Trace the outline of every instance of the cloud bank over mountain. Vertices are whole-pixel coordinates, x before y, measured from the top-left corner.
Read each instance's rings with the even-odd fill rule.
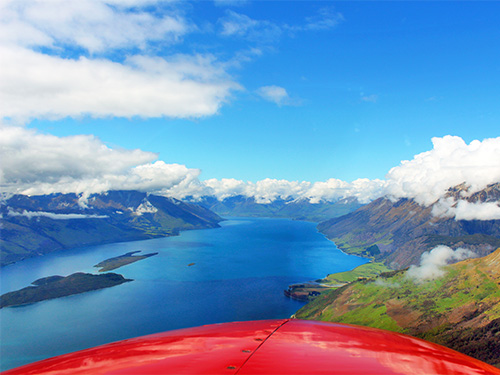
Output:
[[[500,219],[500,208],[497,202],[474,203],[445,196],[448,189],[462,183],[470,187],[467,196],[500,180],[500,137],[471,142],[468,146],[460,137],[433,138],[433,150],[422,153],[390,170],[385,180],[356,179],[353,183],[332,178],[324,182],[290,181],[267,178],[256,182],[247,182],[231,178],[200,180],[201,170],[178,164],[168,164],[158,159],[157,154],[140,150],[112,149],[94,136],[81,135],[66,137],[58,137],[22,127],[0,125],[1,186],[4,193],[9,194],[17,193],[30,195],[74,192],[85,196],[110,190],[137,190],[183,199],[187,197],[196,199],[206,196],[214,196],[220,200],[237,195],[252,197],[259,203],[269,203],[277,199],[305,199],[314,204],[323,201],[335,201],[348,197],[355,197],[362,203],[367,203],[380,197],[389,195],[395,198],[413,198],[420,204],[426,206],[434,204],[434,215],[452,217],[460,220],[485,220]]]
[[[112,190],[160,191],[179,184],[185,180],[196,179],[200,172],[196,169],[190,169],[183,165],[167,163],[157,160],[157,154],[139,150],[111,149],[93,136],[82,135],[66,137],[59,137],[39,133],[34,130],[12,126],[0,126],[0,158],[2,162],[0,177],[2,192],[10,194],[17,193],[31,195],[51,194],[56,192],[67,193],[71,192],[86,195]]]
[[[396,198],[412,198],[425,207],[434,204],[432,212],[434,216],[454,218],[458,220],[500,220],[500,204],[498,200],[494,202],[468,202],[466,198],[492,184],[500,182],[500,138],[492,138],[481,141],[475,140],[468,144],[461,138],[456,136],[447,136],[432,139],[433,149],[419,154],[409,161],[404,161],[397,167],[392,168],[386,176],[388,182],[386,194]],[[447,196],[447,190],[462,184],[467,190],[461,190],[459,198]]]
[[[419,154],[409,161],[402,161],[400,165],[391,169],[386,176],[389,183],[387,192],[395,197],[402,198],[413,198],[422,205],[428,206],[444,196],[448,189],[463,183],[470,187],[468,193],[473,193],[485,188],[489,184],[500,182],[500,138],[492,138],[481,141],[475,140],[468,144],[459,136],[432,137],[433,149]]]

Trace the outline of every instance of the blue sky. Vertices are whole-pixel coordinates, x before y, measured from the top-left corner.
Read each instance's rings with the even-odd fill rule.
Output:
[[[183,11],[201,30],[185,35],[181,42],[159,48],[160,53],[213,53],[222,61],[229,61],[253,48],[262,52],[228,69],[228,73],[242,86],[216,114],[196,119],[172,119],[167,117],[151,119],[90,118],[58,121],[34,121],[31,126],[56,135],[93,134],[109,145],[159,152],[162,160],[201,169],[203,178],[233,178],[256,181],[267,177],[292,180],[320,181],[333,177],[350,181],[359,178],[383,178],[390,168],[420,152],[430,149],[432,136],[459,135],[467,142],[499,135],[500,104],[500,30],[499,26],[500,2],[345,2],[261,1],[242,3],[237,6],[218,6],[208,1],[185,4]],[[221,20],[231,14],[237,14],[262,23],[243,35],[220,36]],[[262,86],[280,86],[289,94],[289,103],[277,104],[263,99],[256,92]],[[309,20],[321,19],[321,12],[337,17],[336,24],[300,31]],[[286,27],[297,27],[297,31],[287,31]]]
[[[230,178],[255,182],[266,178],[316,182],[334,178],[349,182],[360,178],[383,179],[392,167],[433,148],[432,137],[459,136],[467,143],[500,136],[500,2],[404,1],[245,1],[141,2],[134,0],[86,0],[79,3],[80,9],[46,3],[41,9],[30,9],[30,2],[19,1],[17,9],[8,0],[4,6],[19,23],[2,19],[3,26],[15,31],[2,42],[13,51],[21,72],[21,56],[32,58],[33,78],[31,82],[20,73],[16,79],[26,85],[20,99],[11,97],[8,84],[4,85],[4,121],[58,137],[84,134],[96,136],[111,149],[138,149],[159,154],[159,160],[201,170],[200,180]],[[90,71],[94,78],[113,64],[125,72],[137,74],[121,86],[104,74],[89,84],[71,70],[69,63],[100,67]],[[169,104],[177,89],[168,86],[173,81],[182,94],[196,90],[199,97]],[[173,79],[162,86],[146,86],[169,76],[172,70]],[[51,89],[62,98],[75,97],[70,101],[50,101]],[[46,84],[40,77],[57,77],[57,83]],[[145,100],[127,98],[134,92]],[[145,23],[132,17],[151,17]],[[81,11],[96,5],[96,11]],[[147,104],[159,96],[158,103]],[[198,102],[207,105],[195,109]],[[186,89],[186,82],[195,87]]]

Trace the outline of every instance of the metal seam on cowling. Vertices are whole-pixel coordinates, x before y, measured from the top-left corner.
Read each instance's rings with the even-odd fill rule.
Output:
[[[264,344],[271,336],[285,324],[291,320],[292,319],[287,319],[284,321],[267,336],[259,345],[247,358],[244,362],[238,369],[234,374],[235,375],[237,375],[239,372],[245,365],[250,359]]]

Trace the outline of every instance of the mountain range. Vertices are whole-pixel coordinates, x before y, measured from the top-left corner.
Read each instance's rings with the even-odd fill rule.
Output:
[[[37,196],[15,195],[1,202],[0,207],[0,265],[4,265],[27,258],[63,249],[105,243],[128,241],[175,235],[182,230],[210,228],[218,227],[218,223],[222,220],[218,215],[201,206],[180,201],[176,199],[153,195],[135,191],[110,191],[102,194],[94,194],[85,199],[75,194],[56,194]]]
[[[387,197],[376,200],[347,215],[322,222],[318,225],[318,230],[324,234],[342,250],[348,253],[367,256],[386,263],[391,269],[400,269],[419,262],[422,253],[430,250],[438,245],[446,245],[453,248],[466,247],[481,256],[487,255],[500,246],[500,220],[457,220],[452,217],[446,217],[436,216],[433,212],[438,202],[428,206],[419,205],[415,200],[406,198],[394,201]],[[462,185],[449,189],[446,198],[462,199],[470,203],[500,202],[500,183],[497,183],[466,197],[467,187]]]
[[[320,201],[316,203],[311,203],[309,199],[286,199],[278,198],[270,202],[265,203],[259,202],[253,197],[248,197],[241,195],[237,195],[219,200],[215,197],[206,196],[196,201],[190,201],[200,205],[222,216],[245,217],[274,217],[308,221],[318,222],[344,215],[354,211],[363,205],[355,198],[351,197],[338,200],[334,202],[324,201]]]

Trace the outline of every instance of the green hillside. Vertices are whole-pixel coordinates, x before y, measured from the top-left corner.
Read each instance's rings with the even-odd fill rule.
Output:
[[[412,199],[401,199],[394,201],[388,198],[380,198],[349,214],[322,222],[318,226],[318,230],[335,243],[338,248],[348,253],[373,258],[379,262],[383,262],[392,269],[401,269],[419,262],[421,254],[439,245],[446,245],[453,248],[466,247],[481,256],[488,255],[494,249],[500,246],[500,220],[456,220],[450,217],[438,217],[433,214],[434,204],[429,206],[422,206]],[[490,185],[482,190],[470,195],[466,200],[471,203],[500,203],[500,183]],[[447,197],[451,199],[467,194],[467,188],[461,185],[448,190]]]
[[[359,266],[350,271],[341,272],[328,275],[325,279],[321,280],[324,283],[331,285],[341,285],[355,281],[360,278],[367,278],[374,277],[384,272],[391,271],[383,263],[371,262]]]
[[[350,271],[341,272],[339,273],[329,274],[326,278],[317,280],[289,285],[288,289],[284,291],[286,296],[301,301],[309,301],[315,298],[320,294],[336,289],[361,278],[375,277],[376,276],[383,272],[390,271],[383,263],[367,263],[357,267]]]
[[[455,349],[494,365],[500,366],[500,248],[493,253],[483,258],[466,260],[446,267],[446,275],[435,280],[420,282],[408,277],[405,270],[383,273],[376,277],[358,280],[332,291],[324,293],[297,312],[296,318],[355,324],[391,330],[417,336]]]
[[[40,196],[16,195],[0,203],[0,225],[2,232],[0,239],[0,266],[54,251],[76,247],[176,235],[183,230],[215,228],[222,219],[214,213],[203,207],[170,198],[148,194],[136,191],[110,191],[106,193],[90,195],[86,204],[80,203],[80,197],[74,194],[56,194]]]

